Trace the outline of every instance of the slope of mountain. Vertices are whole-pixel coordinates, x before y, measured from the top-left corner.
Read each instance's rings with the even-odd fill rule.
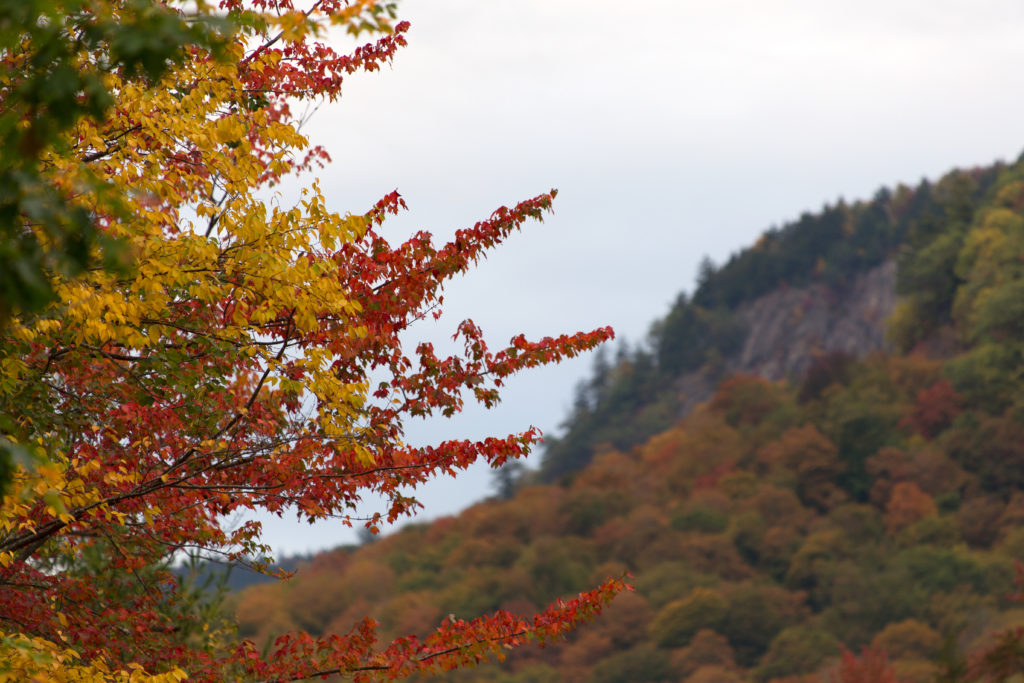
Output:
[[[952,225],[965,226],[1007,169],[1000,163],[990,167],[951,172],[937,182],[879,190],[871,200],[848,204],[842,201],[765,234],[753,246],[734,255],[720,268],[705,260],[692,298],[682,293],[666,316],[652,325],[647,343],[632,349],[621,347],[613,364],[606,355],[598,355],[591,380],[580,386],[573,411],[564,424],[562,434],[546,441],[542,471],[543,481],[553,481],[586,465],[598,444],[607,443],[625,450],[669,426],[699,402],[709,397],[717,384],[731,372],[743,372],[773,379],[797,379],[816,355],[838,350],[861,356],[884,347],[886,318],[898,289],[931,288],[935,283],[912,283],[911,267],[902,268],[905,283],[895,282],[891,262],[909,259]],[[936,325],[930,320],[919,331],[927,335]]]
[[[492,500],[432,524],[412,527],[358,549],[341,549],[315,557],[290,583],[252,586],[236,598],[240,633],[263,643],[285,629],[343,633],[366,613],[379,620],[382,638],[427,631],[449,616],[469,617],[499,608],[525,613],[626,571],[634,576],[636,592],[619,597],[601,617],[560,646],[513,651],[508,661],[450,675],[453,681],[640,683],[647,681],[818,683],[838,668],[843,681],[1007,680],[1020,650],[1024,610],[1006,597],[1014,590],[1014,564],[1024,557],[1024,163],[949,174],[937,183],[879,193],[871,202],[834,206],[773,232],[719,268],[707,266],[693,297],[681,296],[644,345],[599,357],[560,438],[549,447],[540,476],[524,479],[507,500]],[[878,666],[870,676],[840,656],[845,646]]]

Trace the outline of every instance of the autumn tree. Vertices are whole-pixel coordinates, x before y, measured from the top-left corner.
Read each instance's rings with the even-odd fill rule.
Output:
[[[859,658],[846,649],[842,648],[841,661],[836,674],[832,676],[833,683],[896,683],[896,679],[892,668],[885,653],[871,648],[864,648]]]
[[[893,485],[889,500],[886,505],[886,520],[890,533],[894,533],[917,521],[929,517],[935,517],[938,513],[937,508],[932,498],[918,487],[916,483],[910,482],[901,482]]]
[[[289,0],[221,0],[216,16],[237,30],[220,34],[217,48],[186,36],[151,70],[137,66],[105,31],[127,17],[185,20],[175,6],[133,0],[27,5],[66,8],[66,15],[34,14],[2,57],[8,74],[44,47],[33,26],[61,26],[70,64],[90,70],[112,101],[49,129],[54,142],[36,148],[39,180],[98,235],[83,263],[98,263],[101,241],[126,245],[133,264],[125,270],[43,268],[50,303],[17,311],[0,331],[0,409],[2,437],[22,454],[0,508],[0,648],[4,672],[29,680],[40,669],[78,667],[84,677],[130,669],[170,680],[182,677],[289,680],[336,672],[362,679],[438,671],[475,662],[525,640],[553,638],[596,611],[624,585],[616,579],[527,620],[502,611],[476,620],[445,618],[433,633],[377,647],[375,622],[363,619],[344,636],[286,635],[262,655],[251,642],[213,650],[182,639],[176,621],[177,581],[161,568],[169,557],[186,550],[247,562],[266,553],[256,521],[226,528],[225,515],[297,510],[309,521],[334,517],[352,525],[351,510],[367,491],[382,495],[388,504],[367,526],[413,513],[419,504],[407,491],[441,473],[452,473],[482,459],[496,467],[524,455],[540,436],[537,430],[479,441],[453,440],[425,448],[403,442],[403,422],[408,416],[453,415],[470,399],[492,407],[506,378],[521,370],[573,356],[613,336],[610,328],[534,341],[518,335],[503,349],[490,351],[479,328],[467,319],[454,331],[462,352],[439,357],[429,343],[405,350],[398,336],[417,320],[440,313],[442,287],[524,224],[550,210],[555,191],[503,208],[438,246],[425,231],[393,246],[378,231],[384,219],[406,207],[396,191],[351,214],[332,211],[314,180],[292,208],[265,203],[259,193],[289,175],[326,164],[328,155],[301,135],[297,103],[336,99],[348,74],[376,70],[404,45],[408,24],[397,19],[391,2],[320,0],[300,9]],[[27,204],[6,208],[17,239],[57,244]],[[0,87],[0,110],[19,113],[19,131],[53,115],[53,109],[19,108],[23,90]],[[323,39],[331,25],[366,43],[344,54]],[[121,207],[105,200],[108,187],[118,191]],[[206,3],[187,3],[191,9],[214,16]]]
[[[844,464],[839,460],[837,447],[812,424],[790,429],[783,433],[778,440],[766,445],[758,453],[758,458],[769,471],[781,469],[788,475],[795,478],[795,489],[802,502],[820,510],[826,510],[844,501],[846,495],[835,482],[844,471]]]
[[[909,427],[926,438],[932,438],[953,422],[957,415],[961,412],[962,398],[957,394],[948,380],[940,380],[930,387],[920,391],[917,395],[915,404],[912,409],[901,421],[901,426]]]
[[[685,647],[695,635],[703,629],[721,630],[729,608],[728,600],[717,590],[702,588],[696,588],[688,595],[665,606],[652,621],[650,628],[651,639],[662,646]]]
[[[839,649],[834,637],[826,631],[805,625],[798,625],[784,629],[773,638],[765,655],[761,660],[757,672],[760,680],[768,680],[784,676],[810,673],[814,671],[828,658],[837,654]]]

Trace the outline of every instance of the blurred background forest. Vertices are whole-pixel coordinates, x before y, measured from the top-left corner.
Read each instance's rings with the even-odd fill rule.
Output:
[[[366,613],[380,621],[385,638],[428,631],[449,615],[469,617],[501,608],[525,614],[628,570],[637,587],[563,645],[517,650],[506,661],[452,674],[448,680],[635,682],[828,681],[841,662],[841,648],[887,659],[885,679],[911,682],[981,680],[1020,651],[1024,609],[1013,600],[1016,565],[1024,556],[1024,161],[951,172],[937,181],[879,190],[870,200],[835,204],[762,235],[758,242],[719,265],[705,260],[694,292],[681,294],[644,341],[599,354],[558,435],[547,442],[539,471],[510,465],[495,473],[493,498],[460,514],[299,560],[295,577],[285,583],[256,583],[228,596],[241,635],[265,647],[281,632],[342,633]]]

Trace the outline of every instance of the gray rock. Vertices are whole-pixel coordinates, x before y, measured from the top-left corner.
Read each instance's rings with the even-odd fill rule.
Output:
[[[722,377],[739,372],[772,380],[799,379],[817,355],[839,350],[859,357],[889,348],[886,338],[886,320],[895,308],[896,261],[889,261],[856,277],[841,297],[821,283],[804,287],[778,289],[738,308],[735,314],[747,325],[748,333],[744,345],[737,354],[724,358],[717,368],[706,368],[682,376],[677,383],[683,415],[691,411],[696,404],[709,398]]]

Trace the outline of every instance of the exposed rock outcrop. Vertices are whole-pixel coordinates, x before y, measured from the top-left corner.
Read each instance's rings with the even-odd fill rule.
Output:
[[[823,285],[777,290],[739,308],[737,313],[749,330],[743,349],[729,364],[729,371],[753,374],[775,380],[802,375],[817,354],[833,351],[841,351],[860,356],[886,348],[885,320],[892,313],[896,300],[895,289],[897,266],[894,261],[889,261],[857,277],[840,298]]]
[[[841,295],[822,284],[815,284],[807,287],[778,289],[738,308],[736,314],[749,330],[742,348],[737,354],[724,358],[715,369],[706,368],[682,376],[677,383],[684,415],[697,404],[709,398],[722,377],[735,373],[753,374],[773,380],[800,377],[817,355],[833,351],[841,351],[860,356],[888,348],[885,335],[885,323],[896,303],[895,289],[897,270],[896,261],[889,261],[858,276]]]

